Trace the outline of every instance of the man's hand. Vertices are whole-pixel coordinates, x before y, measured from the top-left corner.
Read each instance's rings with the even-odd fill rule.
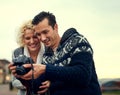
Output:
[[[44,73],[46,69],[46,65],[40,64],[33,64],[33,69],[35,69],[33,71],[31,70],[26,74],[21,76],[17,76],[25,80],[29,80],[32,79],[32,73],[34,75],[34,79],[38,78],[40,75]],[[26,68],[31,68],[32,66],[31,64],[24,64],[23,66]]]

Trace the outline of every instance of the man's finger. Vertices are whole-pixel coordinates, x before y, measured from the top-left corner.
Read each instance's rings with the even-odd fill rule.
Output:
[[[31,68],[33,66],[30,64],[24,64],[23,66],[26,68]]]
[[[30,70],[28,73],[20,77],[23,79],[27,80],[32,79],[32,72],[34,71]]]

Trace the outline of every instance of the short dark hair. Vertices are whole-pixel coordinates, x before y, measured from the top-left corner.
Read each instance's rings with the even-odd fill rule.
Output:
[[[52,13],[43,11],[41,12],[34,17],[32,21],[32,24],[35,25],[36,25],[40,22],[46,18],[48,19],[48,24],[52,26],[53,29],[54,27],[54,26],[56,23],[56,19],[54,15]]]

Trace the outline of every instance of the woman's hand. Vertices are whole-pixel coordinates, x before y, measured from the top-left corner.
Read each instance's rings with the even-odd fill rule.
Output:
[[[13,65],[13,63],[10,63],[8,66],[8,68],[15,77],[16,75],[16,66]]]
[[[48,91],[48,90],[50,86],[50,81],[48,80],[44,82],[42,82],[42,84],[39,88],[43,90],[38,91],[38,94],[42,94]]]

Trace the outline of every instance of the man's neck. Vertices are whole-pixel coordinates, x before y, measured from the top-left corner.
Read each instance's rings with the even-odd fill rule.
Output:
[[[60,36],[59,36],[56,42],[56,46],[55,44],[52,48],[53,52],[54,50],[55,52],[58,47],[61,39]]]

